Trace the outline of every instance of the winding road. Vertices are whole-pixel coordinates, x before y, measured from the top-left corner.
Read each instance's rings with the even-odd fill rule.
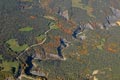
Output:
[[[32,45],[27,48],[21,53],[15,58],[18,59],[19,59],[20,55],[21,56],[27,51],[33,47],[38,46],[44,44],[47,39],[47,33],[49,33],[52,29],[51,28],[44,33],[45,37],[42,42],[35,44]]]

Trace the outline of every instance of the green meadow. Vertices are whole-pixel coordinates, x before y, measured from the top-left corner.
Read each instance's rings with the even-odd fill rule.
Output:
[[[20,28],[19,31],[25,32],[32,31],[34,29],[31,27],[23,27],[25,28]]]
[[[86,11],[88,16],[95,18],[95,17],[91,12],[93,9],[91,6],[83,4],[82,1],[83,0],[72,0],[72,7],[79,8]]]
[[[37,36],[36,39],[38,41],[43,41],[41,40],[45,39],[45,35],[39,35],[41,36]]]
[[[17,61],[15,62],[7,61],[3,61],[2,65],[1,63],[0,66],[5,68],[1,71],[11,71],[11,70],[13,66],[16,70],[17,72],[18,68],[19,65]]]
[[[50,29],[59,29],[57,25],[55,24],[57,23],[51,22],[49,25]]]
[[[16,52],[20,52],[26,49],[28,46],[29,45],[25,44],[21,46],[19,45],[16,39],[11,39],[6,42],[12,50]]]

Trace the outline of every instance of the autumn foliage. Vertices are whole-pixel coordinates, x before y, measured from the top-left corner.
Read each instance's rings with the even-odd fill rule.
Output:
[[[113,53],[117,53],[119,51],[119,47],[117,43],[110,43],[106,46],[106,50],[109,52]]]
[[[36,19],[36,16],[30,16],[30,19]]]
[[[56,50],[57,46],[58,47],[60,43],[59,39],[60,41],[60,36],[48,36],[54,41],[47,42],[49,43],[44,44],[45,51],[47,51],[48,53],[55,52],[51,50]]]
[[[66,33],[71,35],[72,33],[72,28],[66,28],[62,25],[63,24],[59,22],[57,25],[62,31]]]
[[[78,50],[80,54],[88,54],[88,49],[87,42],[85,40],[81,46],[78,46]]]

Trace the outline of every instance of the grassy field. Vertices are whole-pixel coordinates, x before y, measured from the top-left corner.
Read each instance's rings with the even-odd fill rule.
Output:
[[[86,5],[82,3],[82,0],[72,0],[72,7],[79,8],[86,11],[87,12],[87,16],[88,15],[91,17],[95,18],[95,17],[92,13],[93,9],[90,5]]]
[[[1,61],[3,59],[1,54],[0,57]]]
[[[1,63],[0,66],[5,68],[1,71],[11,71],[12,67],[13,67],[17,68],[15,69],[18,70],[18,66],[19,66],[18,62],[13,62],[9,61],[11,62],[7,61],[3,61],[2,65]]]
[[[82,5],[81,0],[72,0],[72,7],[82,8],[83,4]]]
[[[10,47],[13,51],[20,52],[27,48],[28,46],[29,45],[25,44],[21,46],[19,45],[16,39],[11,39],[6,42]]]
[[[18,30],[24,32],[32,31],[34,29],[31,27],[25,27]]]
[[[43,40],[45,37],[45,35],[39,35],[41,36],[37,36],[36,39],[38,42]]]
[[[9,61],[3,60],[2,56],[0,59],[2,59],[2,64],[1,62],[0,67],[3,67],[3,69],[1,69],[0,73],[1,71],[4,72],[12,72],[12,68],[15,68],[15,74],[18,70],[19,63],[16,61]]]
[[[5,71],[1,71],[0,74],[0,80],[7,80],[5,79],[9,77],[9,80],[15,80],[12,74],[10,73],[12,72]]]
[[[57,23],[51,22],[49,25],[50,29],[59,29],[57,25],[55,24]]]
[[[33,2],[33,0],[23,0],[21,1],[28,2]]]

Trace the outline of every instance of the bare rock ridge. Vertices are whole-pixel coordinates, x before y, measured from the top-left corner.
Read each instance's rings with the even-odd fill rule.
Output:
[[[120,21],[120,10],[118,9],[116,9],[112,7],[110,7],[111,11],[112,11],[112,15],[107,16],[106,18],[106,22],[103,23],[104,27],[107,29],[110,27],[117,26],[116,22],[117,24],[117,21]]]

